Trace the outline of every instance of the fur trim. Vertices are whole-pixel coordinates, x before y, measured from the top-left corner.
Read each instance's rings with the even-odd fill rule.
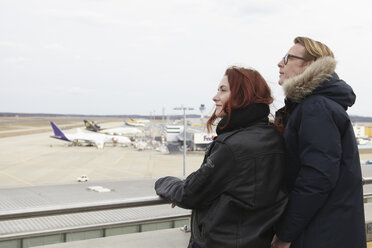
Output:
[[[336,67],[336,60],[329,56],[325,57],[322,57],[316,60],[316,61],[306,68],[304,72],[296,76],[286,79],[283,83],[283,87],[285,96],[295,102],[299,102],[314,91],[319,85],[329,78],[330,78]]]

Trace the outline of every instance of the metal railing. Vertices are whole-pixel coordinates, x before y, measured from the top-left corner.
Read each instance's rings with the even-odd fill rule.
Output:
[[[163,199],[158,196],[151,196],[149,197],[145,197],[126,199],[118,201],[112,201],[95,203],[77,204],[70,206],[62,205],[64,206],[56,206],[39,208],[31,209],[25,209],[2,212],[0,212],[0,221],[20,219],[49,216],[67,214],[79,213],[95,211],[109,210],[126,208],[137,207],[151,206],[165,204],[170,203],[164,199]],[[366,177],[362,179],[362,185],[372,184],[372,177]],[[365,193],[363,197],[371,197],[372,193]]]
[[[14,210],[12,211],[8,210],[5,212],[0,212],[0,221],[20,219],[58,215],[88,212],[97,211],[118,209],[136,207],[152,206],[156,205],[165,204],[169,202],[157,196],[152,196],[150,197],[145,197],[126,199],[118,201],[111,201],[95,203],[76,204],[69,206],[64,205],[60,206],[43,207],[41,210],[41,208]]]
[[[370,184],[372,184],[372,177],[365,177],[361,179],[363,180],[362,181],[363,185]]]
[[[0,212],[0,221],[8,221],[25,219],[30,218],[35,218],[80,213],[129,208],[152,206],[160,205],[170,203],[158,196],[152,196],[150,197],[142,197],[119,200],[94,203],[89,203],[58,206],[44,207],[29,209],[31,208],[11,211],[9,210]],[[179,214],[172,214],[165,216],[161,216],[149,218],[141,218],[133,220],[126,220],[115,222],[101,223],[97,223],[90,225],[86,225],[73,227],[55,228],[51,230],[42,230],[5,234],[0,235],[0,241],[28,238],[58,234],[64,234],[72,232],[77,232],[111,228],[123,226],[138,225],[149,223],[158,223],[166,221],[170,221],[181,220],[189,218],[191,214],[187,213]]]
[[[160,205],[169,203],[169,202],[157,196],[152,196],[148,197],[144,197],[125,199],[118,201],[110,201],[94,203],[94,202],[79,204],[33,208],[9,211],[9,210],[0,212],[0,221],[8,221],[20,219],[44,217],[77,213],[118,209],[137,207],[142,207]],[[33,237],[70,232],[110,228],[117,226],[146,223],[152,222],[165,221],[188,218],[190,217],[190,213],[186,213],[184,214],[179,214],[160,217],[147,219],[140,219],[115,223],[104,223],[87,226],[72,227],[52,230],[44,231],[34,231],[26,233],[18,233],[3,235],[0,237],[0,241]],[[368,178],[366,177],[362,179],[362,185],[367,185],[372,184],[372,177]],[[372,197],[372,193],[364,193],[364,199]]]

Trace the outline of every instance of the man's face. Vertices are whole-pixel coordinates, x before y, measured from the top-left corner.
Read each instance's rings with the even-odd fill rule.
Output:
[[[279,76],[279,84],[282,85],[284,80],[300,74],[314,61],[307,61],[307,62],[302,59],[305,53],[305,47],[297,43],[290,48],[287,54],[288,56],[288,60],[286,65],[283,59],[278,63],[279,71],[280,75]],[[290,55],[295,56],[300,58],[291,57],[292,56]]]

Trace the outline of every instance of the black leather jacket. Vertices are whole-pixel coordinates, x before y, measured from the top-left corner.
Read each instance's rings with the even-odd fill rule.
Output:
[[[248,126],[223,133],[217,136],[208,149],[200,169],[189,175],[184,181],[174,177],[165,177],[158,180],[155,185],[156,193],[183,208],[193,209],[191,223],[192,233],[189,248],[194,242],[201,247],[243,247],[262,248],[269,247],[274,233],[274,224],[284,210],[287,200],[283,184],[285,160],[282,139],[274,128],[267,123],[267,118],[262,118],[251,122]]]

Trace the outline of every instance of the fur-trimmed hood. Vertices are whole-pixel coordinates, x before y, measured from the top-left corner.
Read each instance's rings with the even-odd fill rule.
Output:
[[[299,102],[303,99],[308,95],[312,93],[314,89],[318,87],[322,82],[331,77],[331,74],[335,71],[336,65],[336,60],[329,56],[320,58],[306,68],[304,72],[296,76],[286,79],[283,83],[283,87],[286,97],[290,99],[295,102]]]
[[[351,87],[342,80],[341,81],[335,72],[336,62],[334,58],[327,56],[318,59],[308,67],[306,68],[304,72],[296,76],[286,79],[283,83],[283,88],[286,98],[291,100],[293,102],[299,103],[308,96],[316,94],[322,95],[335,101],[341,105],[346,109],[354,104],[356,97]]]

